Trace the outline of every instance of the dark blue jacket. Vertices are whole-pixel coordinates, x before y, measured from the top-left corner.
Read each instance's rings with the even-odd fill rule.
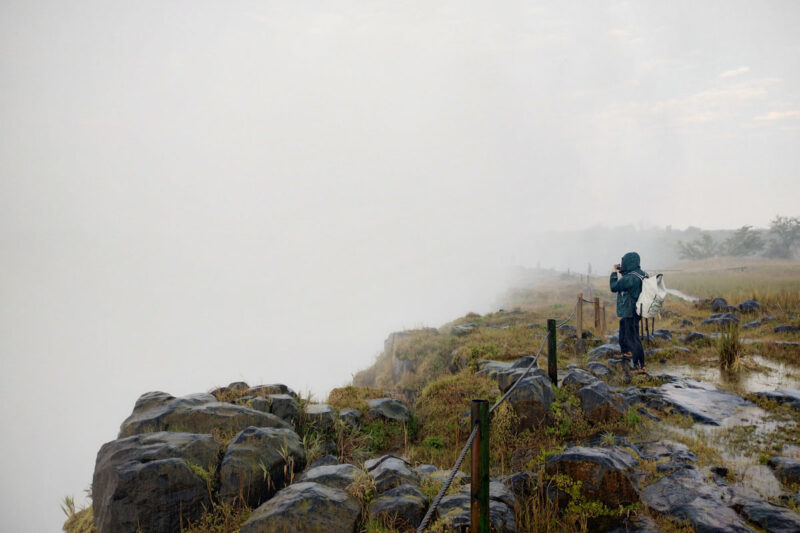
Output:
[[[621,264],[621,277],[615,272],[610,275],[610,291],[617,293],[617,316],[621,318],[630,318],[638,315],[635,305],[642,288],[642,280],[634,274],[634,272],[643,278],[648,276],[640,267],[640,257],[638,253],[634,252],[629,252],[622,257]]]

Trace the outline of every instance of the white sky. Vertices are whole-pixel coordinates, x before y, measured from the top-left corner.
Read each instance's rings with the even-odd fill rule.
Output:
[[[439,324],[471,310],[488,311],[504,283],[497,273],[533,233],[629,224],[732,228],[747,224],[766,227],[775,214],[798,215],[800,192],[800,5],[796,2],[209,2],[46,2],[3,1],[0,13],[0,421],[6,430],[0,468],[6,475],[0,509],[14,531],[54,531],[60,527],[58,500],[89,485],[96,449],[114,434],[139,394],[155,388],[182,395],[236,379],[278,381],[322,394],[368,364],[391,329]]]

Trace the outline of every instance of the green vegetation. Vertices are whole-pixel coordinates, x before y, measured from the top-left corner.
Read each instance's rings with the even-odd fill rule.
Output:
[[[742,350],[742,345],[739,338],[739,325],[735,323],[723,329],[721,335],[717,341],[719,356],[720,367],[724,370],[738,370],[740,366],[740,357]]]

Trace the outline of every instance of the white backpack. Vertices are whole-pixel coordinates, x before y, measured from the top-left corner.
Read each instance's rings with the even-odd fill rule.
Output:
[[[652,318],[660,315],[660,311],[667,295],[667,291],[663,279],[663,274],[658,274],[654,277],[643,277],[633,272],[642,282],[642,291],[636,303],[636,312],[643,318]]]

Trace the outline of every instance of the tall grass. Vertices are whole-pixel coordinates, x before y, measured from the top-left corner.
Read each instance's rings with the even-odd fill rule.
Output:
[[[719,354],[720,369],[730,371],[738,370],[740,366],[740,357],[742,350],[742,345],[739,336],[739,324],[733,323],[723,329],[717,343]]]

